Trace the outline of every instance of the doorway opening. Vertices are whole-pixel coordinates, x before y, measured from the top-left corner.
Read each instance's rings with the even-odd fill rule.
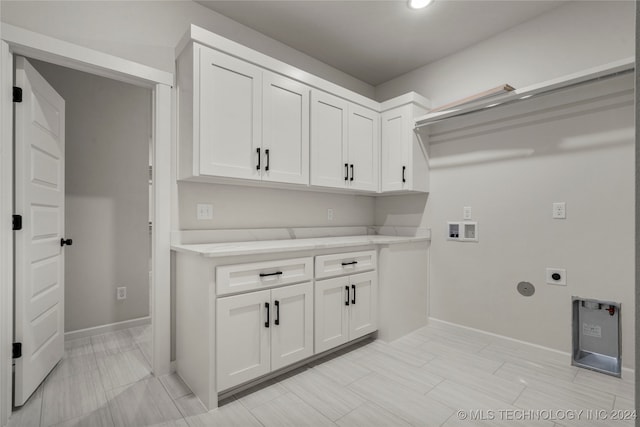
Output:
[[[149,155],[152,124],[152,91],[148,89],[40,61],[20,58],[15,62],[33,66],[32,72],[43,77],[42,86],[47,84],[64,99],[61,125],[55,125],[62,137],[62,162],[52,163],[55,154],[47,153],[49,162],[37,158],[44,152],[29,142],[25,152],[16,140],[15,184],[16,212],[24,211],[28,222],[25,228],[26,239],[40,239],[39,245],[21,244],[23,236],[16,236],[16,261],[16,285],[23,277],[27,283],[15,291],[15,342],[23,341],[29,357],[37,353],[44,362],[23,367],[41,373],[16,371],[14,394],[15,404],[20,407],[39,383],[67,379],[71,375],[82,375],[96,370],[102,378],[111,378],[109,386],[119,386],[151,373],[152,351],[150,322],[151,234],[150,197],[151,183]],[[51,221],[51,230],[38,230],[51,208],[35,199],[28,206],[20,206],[21,191],[30,191],[20,176],[32,167],[39,179],[32,186],[35,193],[57,186],[63,193],[63,218],[59,221],[66,246],[55,252],[62,254],[61,275],[52,270],[49,257],[26,266],[20,264],[28,261],[30,251],[39,251],[47,239],[56,240],[56,221]],[[47,123],[56,121],[55,114],[48,112],[49,104],[34,86],[30,109],[48,114]],[[123,357],[132,362],[136,373],[113,383],[113,370]],[[64,315],[64,355],[60,361],[55,360],[59,350],[50,347],[60,346],[57,328],[51,325]],[[48,299],[39,316],[24,317],[22,311],[30,311],[38,299]],[[43,135],[50,137],[54,132],[39,124],[32,136]],[[63,301],[56,302],[53,293],[63,293]],[[40,175],[48,166],[52,169],[50,176]],[[47,375],[48,364],[56,362],[56,367]],[[58,169],[62,169],[60,183],[56,184]],[[44,210],[39,219],[34,213]],[[22,165],[19,159],[32,164]],[[23,296],[23,289],[31,289]],[[27,175],[35,176],[31,170]]]
[[[0,175],[0,216],[4,224],[11,224],[14,204],[13,161],[13,105],[11,101],[11,87],[14,83],[14,59],[20,55],[119,81],[128,83],[151,90],[152,102],[153,188],[153,202],[152,257],[151,315],[154,321],[151,325],[152,369],[155,377],[170,373],[170,217],[170,194],[171,98],[172,74],[164,71],[3,23],[2,28],[0,79],[2,83],[2,103],[0,107],[0,153]],[[13,302],[14,262],[14,232],[9,228],[0,228],[0,336],[2,343],[0,350],[0,425],[6,424],[12,411],[12,372],[13,360],[11,351],[14,326]]]

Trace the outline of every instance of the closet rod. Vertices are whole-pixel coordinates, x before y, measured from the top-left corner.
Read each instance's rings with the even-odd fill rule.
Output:
[[[473,103],[466,106],[462,106],[459,110],[447,110],[435,113],[433,118],[429,114],[417,119],[415,123],[414,131],[418,131],[420,128],[453,118],[462,117],[492,108],[510,105],[530,99],[555,93],[588,84],[613,78],[632,73],[635,69],[634,64],[629,64],[629,68],[613,70],[609,73],[603,74],[573,82],[568,82],[560,86],[552,85],[547,89],[543,87],[535,89],[516,91]]]

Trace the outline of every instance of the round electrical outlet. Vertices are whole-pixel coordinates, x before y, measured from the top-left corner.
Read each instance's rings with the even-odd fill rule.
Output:
[[[526,297],[532,296],[535,292],[535,286],[529,282],[526,282],[522,281],[524,282],[519,282],[517,285],[517,291],[522,295]]]
[[[562,280],[560,279],[562,278],[561,274],[557,273],[553,273],[551,276],[551,278],[556,281]]]

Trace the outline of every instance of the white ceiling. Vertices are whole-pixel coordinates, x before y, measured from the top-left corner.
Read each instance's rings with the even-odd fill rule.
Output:
[[[453,53],[535,17],[562,4],[562,0],[437,0],[425,9],[416,11],[409,8],[405,0],[316,1],[312,0],[282,1],[217,1],[195,0],[200,4],[228,17],[374,86]]]

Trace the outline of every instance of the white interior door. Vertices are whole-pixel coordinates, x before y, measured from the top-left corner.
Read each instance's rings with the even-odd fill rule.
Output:
[[[46,376],[62,357],[64,350],[64,253],[61,243],[64,233],[64,203],[65,191],[64,180],[65,102],[24,57],[16,57],[16,85],[23,89],[23,102],[15,104],[15,213],[22,215],[23,230],[15,232],[15,341],[22,343],[22,357],[15,360],[15,380],[14,401],[16,406],[22,406]]]

